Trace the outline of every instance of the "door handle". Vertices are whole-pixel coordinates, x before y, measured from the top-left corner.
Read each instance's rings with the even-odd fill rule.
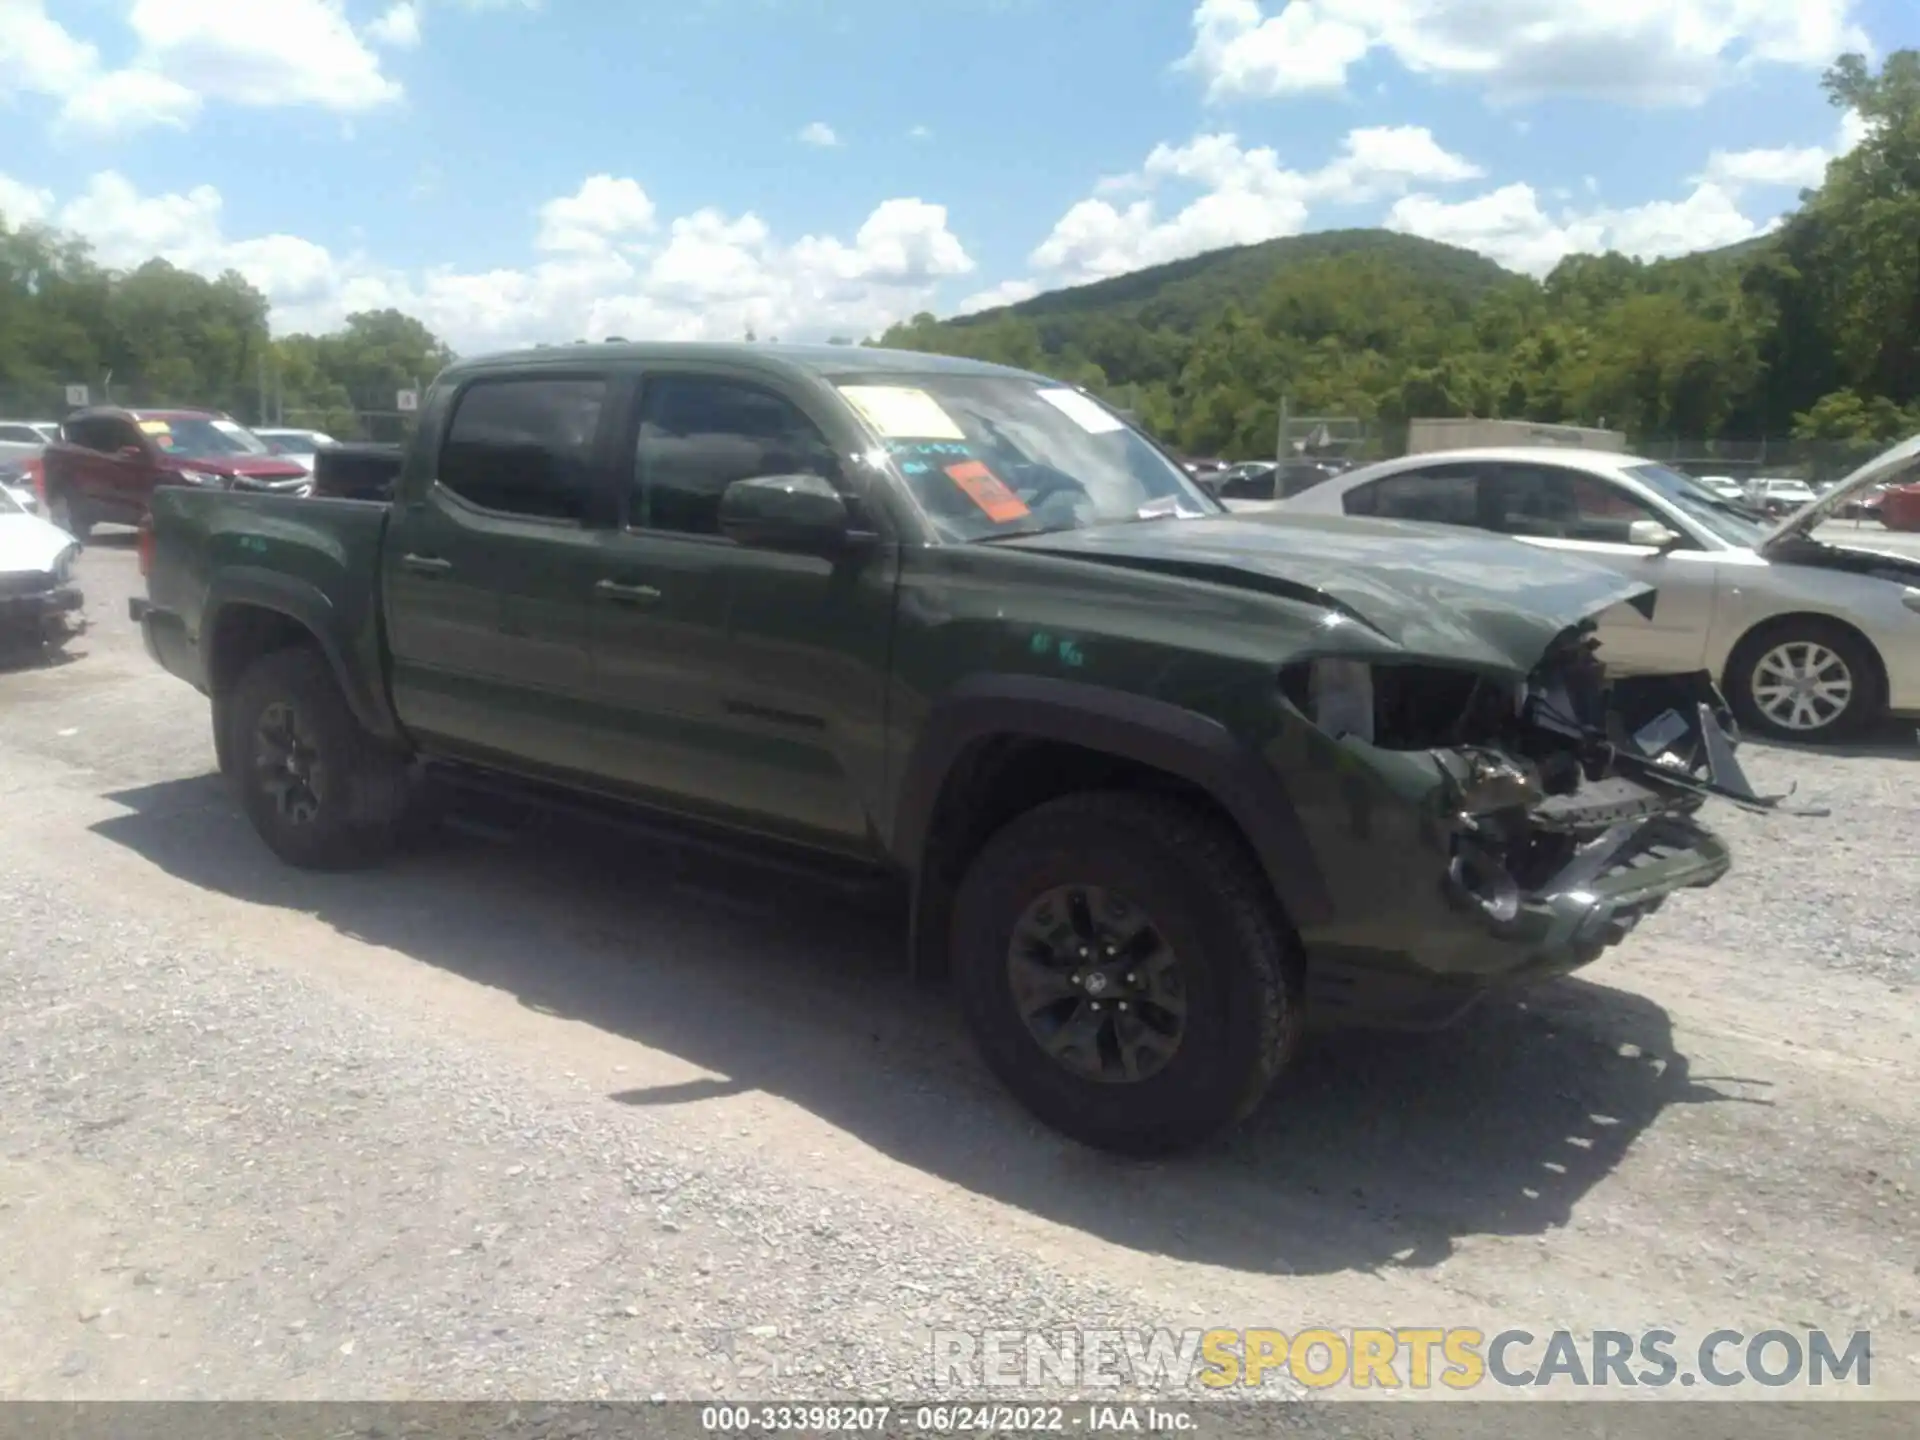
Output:
[[[661,592],[651,585],[629,585],[602,578],[593,588],[597,596],[615,603],[635,605],[651,603],[661,598]]]
[[[402,565],[408,570],[420,575],[431,577],[449,573],[453,568],[450,562],[440,558],[408,553],[402,557]]]

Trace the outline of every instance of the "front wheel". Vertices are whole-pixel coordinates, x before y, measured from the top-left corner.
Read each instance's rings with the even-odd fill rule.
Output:
[[[1878,662],[1870,646],[1854,632],[1831,622],[1811,618],[1783,622],[1755,633],[1742,642],[1729,662],[1726,691],[1742,726],[1767,737],[1794,742],[1821,743],[1850,738],[1877,718],[1881,696]]]
[[[257,660],[241,677],[225,710],[228,727],[226,760],[248,818],[266,845],[284,862],[305,869],[338,870],[368,867],[384,858],[396,842],[407,810],[408,780],[405,762],[373,739],[352,714],[325,658],[314,648],[298,647],[271,652]]]
[[[1050,1127],[1098,1148],[1142,1157],[1198,1146],[1250,1114],[1297,1047],[1301,1028],[1298,950],[1263,876],[1233,832],[1203,812],[1176,800],[1128,793],[1088,793],[1047,803],[1014,820],[988,842],[963,879],[954,907],[951,956],[966,1019],[987,1064],[1017,1098]]]

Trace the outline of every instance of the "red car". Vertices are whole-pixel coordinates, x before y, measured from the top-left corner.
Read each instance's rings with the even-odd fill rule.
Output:
[[[60,440],[47,446],[42,455],[42,483],[49,519],[83,542],[99,523],[138,525],[146,518],[153,490],[160,485],[185,485],[291,494],[304,493],[311,480],[304,467],[275,455],[247,429],[219,412],[180,409],[148,410],[93,408],[72,413],[62,424]]]
[[[1888,486],[1883,492],[1873,513],[1884,528],[1900,531],[1920,531],[1920,483]]]

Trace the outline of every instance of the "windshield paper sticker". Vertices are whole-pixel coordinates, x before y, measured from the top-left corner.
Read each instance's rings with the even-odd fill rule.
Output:
[[[145,434],[157,436],[162,436],[170,434],[170,424],[163,420],[147,420],[139,423],[139,429]]]
[[[1042,389],[1036,392],[1040,399],[1050,404],[1090,434],[1110,433],[1124,429],[1124,422],[1107,411],[1094,401],[1076,391],[1065,389]]]
[[[966,438],[959,426],[929,393],[916,388],[887,386],[844,386],[840,392],[884,438],[962,441]]]
[[[1026,517],[1031,513],[1023,501],[983,464],[976,460],[945,467],[945,472],[964,493],[995,523],[1006,523]]]

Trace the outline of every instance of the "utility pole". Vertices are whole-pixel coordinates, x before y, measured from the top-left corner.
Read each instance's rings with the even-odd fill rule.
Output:
[[[255,423],[265,423],[269,414],[267,404],[266,355],[263,350],[257,357],[257,375],[258,407],[256,413],[261,419]]]
[[[1288,457],[1290,418],[1290,407],[1289,398],[1284,395],[1280,398],[1276,440],[1276,463],[1283,466]]]

